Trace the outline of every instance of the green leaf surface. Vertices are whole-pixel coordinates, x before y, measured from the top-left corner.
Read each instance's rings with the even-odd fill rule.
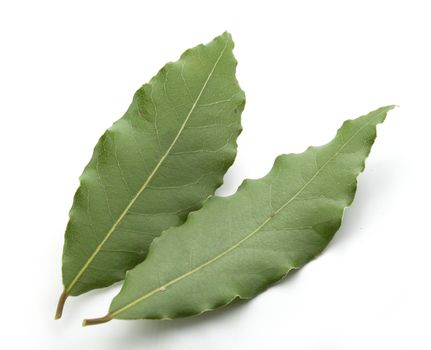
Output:
[[[376,125],[384,121],[387,113],[393,106],[387,106],[359,118],[345,122],[330,143],[320,147],[310,147],[303,153],[278,156],[270,173],[258,180],[245,180],[234,195],[227,197],[212,197],[206,202],[201,210],[191,213],[184,225],[167,230],[153,242],[146,260],[127,273],[123,287],[112,303],[108,315],[102,318],[83,321],[85,325],[105,322],[111,319],[170,319],[198,314],[227,304],[237,298],[246,299],[254,296],[286,275],[290,270],[299,268],[321,253],[340,226],[345,208],[351,204],[355,194],[358,175],[363,171],[365,162],[376,137]]]
[[[63,282],[65,290],[59,303],[58,318],[67,295],[78,295],[93,289],[107,286],[124,278],[125,271],[133,267],[146,257],[150,243],[165,229],[183,223],[188,213],[201,207],[203,201],[221,185],[223,176],[234,160],[236,153],[236,140],[241,130],[240,118],[245,102],[245,96],[235,77],[236,61],[232,52],[234,45],[229,33],[224,33],[206,45],[200,45],[185,52],[178,61],[165,65],[149,83],[144,85],[137,91],[127,112],[104,133],[95,148],[92,158],[80,178],[80,185],[75,195],[66,231],[63,258]]]

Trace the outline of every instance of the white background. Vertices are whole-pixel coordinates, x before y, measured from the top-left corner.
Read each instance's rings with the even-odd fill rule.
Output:
[[[430,206],[431,16],[429,1],[233,1],[61,1],[0,1],[0,54],[1,250],[0,347],[4,349],[186,349],[209,349],[372,350],[431,349],[430,319],[431,309],[431,253]],[[228,29],[236,42],[235,54],[239,61],[237,76],[247,96],[237,160],[226,176],[220,195],[233,193],[244,178],[263,177],[278,154],[303,151],[309,144],[318,145],[328,142],[344,119],[356,117],[385,104],[399,104],[381,127],[364,174],[360,176],[357,196],[353,206],[347,210],[343,226],[324,254],[285,280],[250,301],[198,317],[172,321],[113,321],[104,325],[82,328],[81,319],[104,315],[119,286],[68,299],[62,320],[53,321],[57,299],[62,289],[60,272],[63,234],[77,181],[100,134],[125,112],[136,89],[151,78],[167,61],[176,60],[185,49],[207,41]]]

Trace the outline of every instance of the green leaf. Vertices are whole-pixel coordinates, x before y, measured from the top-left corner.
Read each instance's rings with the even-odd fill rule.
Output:
[[[80,186],[75,195],[66,231],[63,258],[63,277],[64,291],[59,302],[57,318],[61,316],[63,304],[68,295],[78,295],[93,289],[107,286],[124,278],[125,272],[143,260],[153,239],[166,229],[183,223],[189,212],[200,208],[203,201],[221,185],[223,176],[234,160],[236,153],[236,140],[241,130],[240,118],[245,102],[245,96],[235,77],[236,61],[232,52],[234,45],[229,33],[224,33],[206,45],[200,45],[185,52],[178,61],[164,66],[154,78],[137,91],[129,108],[123,117],[107,130],[96,145],[92,158],[80,178]]]
[[[224,198],[215,196],[208,200],[200,211],[191,213],[186,223],[179,227],[169,229],[153,242],[146,260],[127,273],[123,287],[111,304],[109,314],[101,318],[84,321],[84,325],[101,323],[114,319],[169,319],[198,314],[227,304],[237,298],[246,299],[251,298],[285,276],[290,270],[299,268],[319,254],[327,245],[340,226],[345,208],[351,204],[356,191],[357,177],[364,168],[364,164],[376,137],[376,125],[384,121],[387,112],[394,107],[388,106],[377,110],[357,119],[346,121],[331,142],[321,147],[310,147],[304,153],[279,156],[269,174],[259,180],[246,180],[234,195]]]

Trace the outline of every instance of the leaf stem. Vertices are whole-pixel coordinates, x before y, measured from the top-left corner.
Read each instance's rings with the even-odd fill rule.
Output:
[[[89,319],[84,319],[82,325],[84,326],[95,325],[105,323],[110,321],[111,319],[112,321],[112,316],[109,314],[99,318]]]
[[[65,289],[61,295],[59,299],[55,315],[55,320],[60,319],[62,315],[63,310],[65,302],[68,296],[68,295]]]

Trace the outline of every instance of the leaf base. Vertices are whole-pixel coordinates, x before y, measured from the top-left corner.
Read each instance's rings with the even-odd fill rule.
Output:
[[[106,316],[98,318],[90,319],[84,319],[82,323],[83,326],[87,326],[100,324],[108,322],[111,320],[112,320],[112,316],[109,314],[106,315]]]
[[[68,296],[69,295],[65,292],[67,291],[63,291],[59,299],[55,315],[55,320],[60,319],[62,315],[63,310],[65,302]]]

